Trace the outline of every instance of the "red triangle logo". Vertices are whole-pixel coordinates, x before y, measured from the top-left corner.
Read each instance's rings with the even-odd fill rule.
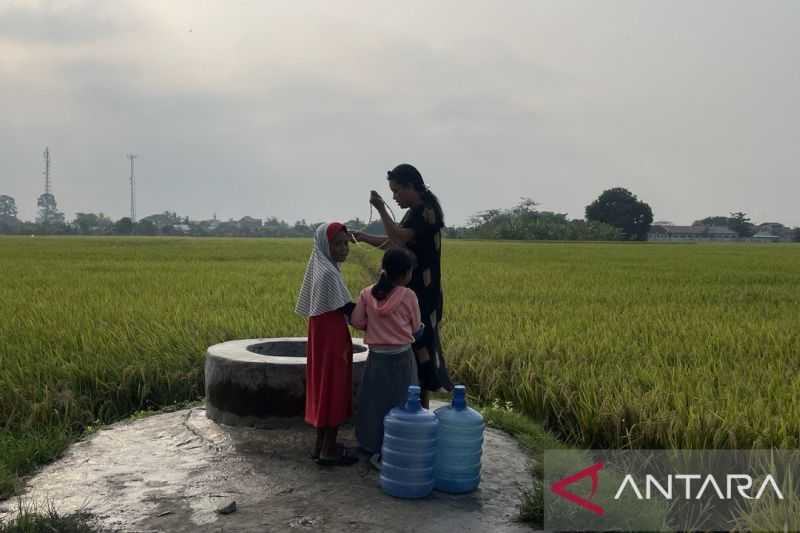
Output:
[[[550,488],[552,492],[599,516],[604,516],[604,509],[598,505],[591,502],[566,490],[565,487],[586,477],[591,475],[592,483],[590,498],[595,495],[599,482],[599,478],[598,471],[604,468],[604,463],[600,462],[595,464],[580,471],[575,474],[562,479],[552,484]]]

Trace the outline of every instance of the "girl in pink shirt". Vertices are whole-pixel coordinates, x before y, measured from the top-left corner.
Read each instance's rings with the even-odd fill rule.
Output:
[[[356,436],[362,449],[374,455],[371,461],[374,465],[379,459],[383,437],[383,419],[392,408],[405,402],[409,385],[418,384],[416,361],[411,345],[422,332],[422,325],[418,301],[414,292],[406,287],[411,280],[414,263],[413,257],[407,250],[395,248],[387,251],[382,258],[382,273],[377,283],[362,290],[351,316],[351,326],[366,331],[365,342],[369,345],[370,351],[358,395],[358,409],[356,419]]]

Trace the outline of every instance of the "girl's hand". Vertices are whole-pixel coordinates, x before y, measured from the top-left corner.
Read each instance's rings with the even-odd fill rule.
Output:
[[[380,208],[384,203],[383,199],[382,198],[378,192],[374,190],[372,190],[370,194],[370,201],[369,199],[370,204],[377,208]]]

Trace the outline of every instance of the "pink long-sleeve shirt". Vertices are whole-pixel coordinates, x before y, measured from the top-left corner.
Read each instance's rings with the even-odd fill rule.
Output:
[[[412,343],[414,339],[413,333],[417,331],[421,324],[420,310],[417,298],[414,292],[406,287],[395,287],[384,300],[377,301],[371,293],[372,285],[361,291],[358,301],[351,315],[351,324],[356,328],[366,331],[364,342],[369,345],[395,345],[400,346]]]

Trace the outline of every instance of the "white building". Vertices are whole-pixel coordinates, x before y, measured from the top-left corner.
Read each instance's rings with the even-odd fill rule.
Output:
[[[738,238],[738,234],[729,228],[721,226],[680,226],[652,225],[648,234],[648,241],[674,241],[678,242],[685,241],[733,241]]]

